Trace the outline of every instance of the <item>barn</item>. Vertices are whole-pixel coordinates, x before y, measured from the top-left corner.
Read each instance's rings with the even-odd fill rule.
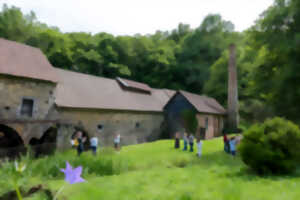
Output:
[[[197,132],[200,133],[203,139],[210,139],[214,137],[220,136],[224,127],[224,119],[226,114],[226,110],[214,99],[206,96],[202,96],[184,91],[178,91],[168,102],[164,107],[165,116],[168,127],[169,133],[173,136],[177,131],[181,132],[181,133],[185,131],[185,127],[183,117],[183,111],[192,111],[196,113],[196,118],[198,123]]]

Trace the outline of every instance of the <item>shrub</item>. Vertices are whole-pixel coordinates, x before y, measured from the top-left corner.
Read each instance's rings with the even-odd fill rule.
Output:
[[[244,137],[239,148],[241,155],[243,161],[251,168],[256,172],[260,174],[267,174],[271,173],[274,174],[289,173],[293,171],[296,167],[299,158],[300,146],[300,131],[298,127],[291,122],[281,118],[277,117],[273,119],[267,120],[262,124],[257,124],[252,126],[249,130],[245,132]]]
[[[197,130],[198,125],[198,121],[196,116],[196,112],[195,112],[191,110],[184,110],[181,114],[183,119],[184,125],[185,128],[188,133],[190,133],[195,134]]]

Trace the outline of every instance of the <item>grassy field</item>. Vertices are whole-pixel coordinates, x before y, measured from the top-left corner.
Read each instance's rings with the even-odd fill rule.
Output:
[[[52,157],[39,159],[31,163],[32,173],[31,177],[26,183],[27,187],[41,183],[53,191],[58,190],[64,183],[62,174],[57,169],[63,165],[64,159],[71,160],[73,164],[77,165],[81,164],[85,170],[83,177],[87,180],[86,182],[72,185],[67,185],[61,194],[58,199],[79,200],[98,200],[102,199],[109,200],[223,200],[291,200],[300,198],[300,173],[296,173],[291,176],[269,177],[259,177],[251,173],[238,157],[234,158],[224,153],[221,138],[203,142],[203,158],[197,158],[195,153],[191,153],[173,149],[173,141],[165,140],[144,144],[130,146],[122,148],[121,153],[105,152],[101,152],[97,157],[93,157],[90,153],[83,154],[83,158],[77,160],[75,152],[69,152]],[[41,193],[26,199],[29,200],[46,199],[45,195]],[[106,163],[113,163],[113,166],[108,173],[103,162],[96,163],[101,159],[106,161]],[[0,190],[0,194],[10,189],[3,187]],[[100,164],[106,172],[101,174],[101,167],[97,168]],[[41,172],[54,174],[52,178]],[[51,163],[55,163],[57,158],[57,165],[52,166]]]

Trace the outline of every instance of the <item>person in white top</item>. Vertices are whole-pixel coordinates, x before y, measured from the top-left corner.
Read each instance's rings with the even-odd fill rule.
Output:
[[[120,150],[120,134],[117,134],[114,139],[114,146],[116,150]]]
[[[90,140],[90,146],[94,155],[96,155],[97,151],[98,143],[98,138],[94,136],[94,138],[93,136]]]
[[[197,137],[197,156],[200,157],[201,157],[202,153],[202,142],[200,138],[201,137]]]

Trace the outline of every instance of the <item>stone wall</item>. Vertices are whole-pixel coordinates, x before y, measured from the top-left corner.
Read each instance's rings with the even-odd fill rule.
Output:
[[[40,138],[45,131],[50,127],[54,125],[53,121],[57,119],[57,113],[54,108],[55,96],[55,89],[56,85],[53,83],[42,81],[24,78],[17,78],[9,76],[0,75],[0,122],[15,129],[20,135],[24,141],[24,143],[29,143],[29,140],[33,137]],[[21,109],[22,102],[24,98],[27,99],[32,99],[34,103],[32,117],[26,116],[22,116],[20,111]]]
[[[113,143],[114,134],[119,133],[121,136],[121,144],[126,145],[140,143],[154,140],[159,139],[161,132],[161,127],[164,120],[163,113],[131,112],[133,111],[117,111],[99,110],[79,109],[63,108],[59,108],[58,110],[60,114],[60,119],[65,121],[68,125],[63,126],[63,128],[60,128],[59,135],[65,139],[59,141],[65,144],[60,143],[58,146],[62,147],[69,146],[71,136],[74,132],[75,128],[80,128],[87,132],[90,137],[95,136],[99,138],[99,142],[101,146],[105,145],[112,145]]]

